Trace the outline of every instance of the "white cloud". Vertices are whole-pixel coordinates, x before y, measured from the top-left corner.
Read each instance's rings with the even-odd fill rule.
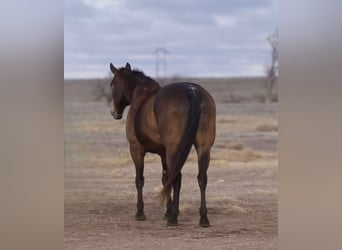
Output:
[[[268,8],[257,8],[253,11],[251,12],[254,13],[255,16],[263,18],[269,18],[271,15],[272,14],[270,9]]]
[[[255,0],[247,6],[240,1],[236,0],[229,1],[213,0],[216,4],[206,4],[192,0],[171,2],[166,3],[155,0],[145,0],[143,5],[141,1],[133,0],[118,0],[114,1],[106,0],[93,1],[89,0],[71,0],[66,6],[65,33],[65,77],[103,77],[107,76],[108,63],[112,61],[115,65],[122,66],[128,61],[148,74],[154,77],[155,65],[155,56],[153,52],[156,47],[165,47],[171,52],[168,56],[168,72],[170,76],[178,74],[199,76],[248,74],[260,72],[260,68],[269,58],[269,49],[265,38],[275,30],[274,9],[268,1],[262,0]]]
[[[98,64],[94,64],[88,63],[90,64],[77,65],[73,65],[64,71],[64,78],[74,78],[78,79],[97,78],[103,78],[108,76],[110,71],[109,68],[109,63]]]
[[[241,11],[240,15],[246,16],[247,17],[251,20],[260,19],[266,19],[273,18],[273,11],[272,6],[267,6],[269,7],[265,7],[249,8]]]
[[[230,15],[214,15],[214,19],[217,25],[222,26],[220,27],[225,27],[232,28],[236,27],[238,23],[238,21],[237,17]]]
[[[261,64],[250,64],[252,65],[248,65],[246,69],[246,75],[249,76],[260,76],[265,74],[265,65]]]
[[[124,1],[120,0],[82,0],[82,1],[85,5],[93,7],[97,9],[105,9],[115,7],[119,7],[124,5]]]

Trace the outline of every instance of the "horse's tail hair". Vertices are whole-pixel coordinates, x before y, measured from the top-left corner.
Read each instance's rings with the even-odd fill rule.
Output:
[[[190,105],[189,106],[188,120],[178,148],[173,159],[174,166],[167,175],[167,181],[164,186],[160,193],[160,201],[164,203],[166,199],[171,193],[172,187],[174,182],[178,176],[188,156],[194,141],[198,127],[199,120],[200,114],[200,109],[201,97],[198,89],[194,86],[189,86],[186,90]]]

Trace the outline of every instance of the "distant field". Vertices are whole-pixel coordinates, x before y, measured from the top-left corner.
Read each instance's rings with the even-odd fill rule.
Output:
[[[261,97],[265,95],[264,82],[265,84],[266,79],[262,77],[250,77],[246,78],[185,78],[161,79],[162,85],[177,81],[186,81],[195,82],[203,86],[212,94],[216,101],[220,101],[224,102],[229,101],[232,95],[249,99],[256,101]],[[68,99],[91,100],[93,99],[92,91],[95,84],[110,84],[111,79],[90,79],[88,80],[65,80],[65,83],[69,85],[67,93],[64,93]],[[278,90],[277,86],[275,86],[274,92],[276,96]],[[82,89],[78,88],[78,84],[82,84]]]
[[[164,207],[160,207],[156,197],[161,187],[161,168],[160,159],[154,155],[147,155],[145,162],[145,183],[144,192],[146,221],[140,222],[134,220],[136,197],[134,178],[135,174],[128,150],[128,145],[125,135],[125,118],[116,122],[110,115],[110,107],[103,100],[95,101],[93,92],[96,84],[110,83],[110,79],[76,80],[65,80],[64,86],[65,176],[65,220],[64,241],[65,249],[111,249],[115,246],[122,249],[277,249],[277,213],[278,135],[277,103],[262,103],[265,91],[263,85],[265,78],[202,79],[177,79],[196,82],[206,88],[214,97],[217,107],[217,135],[211,156],[211,162],[208,172],[208,183],[207,198],[208,214],[212,227],[205,229],[198,227],[199,191],[197,180],[197,159],[195,153],[191,153],[183,169],[183,178],[180,202],[179,226],[175,228],[167,228],[163,219]],[[164,83],[170,83],[172,79],[165,79]]]

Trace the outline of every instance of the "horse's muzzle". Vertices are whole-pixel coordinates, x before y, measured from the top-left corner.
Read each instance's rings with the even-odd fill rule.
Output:
[[[111,111],[111,116],[112,114],[113,118],[117,120],[122,118],[122,114],[121,114]]]

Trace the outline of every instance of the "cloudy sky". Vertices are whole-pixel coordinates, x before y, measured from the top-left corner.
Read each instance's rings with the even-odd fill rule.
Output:
[[[99,78],[109,76],[109,62],[117,66],[122,66],[129,61],[133,67],[140,69],[152,77],[156,77],[156,48],[163,47],[170,51],[167,55],[167,76],[192,76],[201,77],[210,76],[214,77],[229,76],[256,76],[264,74],[264,65],[270,62],[270,47],[266,39],[277,28],[277,0],[144,0],[65,0],[64,41],[64,50],[65,78]],[[162,67],[159,74],[164,75]]]

